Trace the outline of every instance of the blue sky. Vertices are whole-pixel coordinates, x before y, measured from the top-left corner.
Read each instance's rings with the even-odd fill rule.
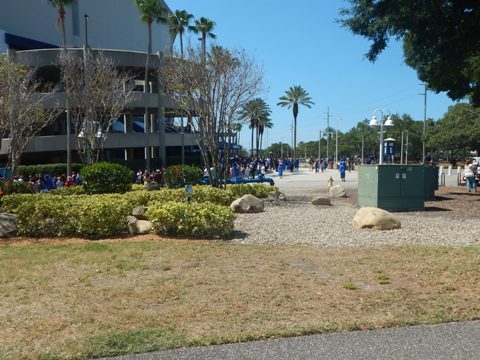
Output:
[[[216,25],[214,32],[217,36],[216,43],[229,48],[244,49],[264,68],[266,92],[261,95],[271,107],[274,126],[268,133],[268,144],[281,141],[290,144],[292,117],[291,109],[277,107],[278,98],[292,85],[300,85],[307,90],[315,103],[311,109],[301,107],[298,118],[297,142],[318,139],[319,131],[327,126],[326,111],[330,109],[330,126],[335,127],[338,119],[340,131],[346,131],[355,126],[358,121],[371,117],[375,108],[385,108],[394,113],[409,114],[416,120],[422,120],[424,108],[423,89],[414,70],[404,64],[401,45],[393,41],[375,63],[371,63],[363,56],[368,50],[369,44],[364,38],[354,35],[337,23],[339,9],[348,4],[341,0],[298,0],[294,1],[272,0],[165,0],[172,10],[186,10],[198,18],[203,16],[215,21]],[[427,117],[437,120],[454,104],[446,95],[428,92]],[[242,145],[249,147],[249,133],[246,125],[241,136]],[[191,42],[196,41],[195,37],[191,36]]]

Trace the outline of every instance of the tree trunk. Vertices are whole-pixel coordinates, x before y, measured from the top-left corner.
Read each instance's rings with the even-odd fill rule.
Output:
[[[251,136],[251,151],[250,153],[253,158],[254,150],[253,152],[254,146],[254,128],[252,125]]]
[[[297,130],[297,122],[298,108],[298,104],[296,103],[294,103],[293,107],[294,125],[294,133],[293,156],[294,162],[296,159],[296,148]]]
[[[148,41],[146,61],[145,70],[145,82],[144,86],[145,100],[144,119],[145,143],[145,170],[150,170],[150,158],[149,133],[149,122],[148,103],[149,83],[149,61],[150,55],[152,51],[152,21],[150,20],[147,25],[148,27]]]
[[[260,139],[259,133],[259,129],[260,128],[256,127],[256,156],[258,160],[259,156],[259,137]]]

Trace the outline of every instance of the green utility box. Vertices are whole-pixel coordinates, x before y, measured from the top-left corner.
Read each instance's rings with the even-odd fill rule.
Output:
[[[402,211],[415,210],[424,210],[425,189],[426,187],[424,173],[425,175],[425,166],[421,165],[363,165],[359,167],[358,178],[358,206],[365,206],[376,207],[388,210],[398,210]]]
[[[434,166],[427,165],[424,170],[425,188],[425,195],[424,199],[427,200],[435,200],[435,190],[438,190],[439,182],[439,175],[438,171],[439,171],[438,167]]]

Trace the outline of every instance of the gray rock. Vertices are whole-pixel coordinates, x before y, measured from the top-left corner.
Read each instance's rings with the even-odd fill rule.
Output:
[[[160,189],[160,185],[157,182],[153,181],[149,183],[147,183],[144,187],[145,189],[149,191],[155,190],[159,190]]]
[[[268,197],[269,200],[279,201],[286,201],[287,199],[284,193],[281,192],[277,190],[269,192]]]
[[[339,198],[346,197],[346,193],[344,189],[343,189],[341,185],[334,185],[336,186],[332,186],[329,191],[329,196],[332,198]]]
[[[144,206],[137,206],[139,207],[135,207],[132,211],[132,214],[130,214],[136,218],[136,219],[141,220],[147,220],[145,214],[148,209],[148,207]]]
[[[386,230],[401,229],[401,222],[390,213],[382,209],[371,207],[363,207],[358,210],[355,214],[352,223],[353,228],[363,229],[367,228],[377,230]]]
[[[0,213],[0,237],[11,237],[17,235],[16,218],[17,216],[13,214],[5,213]]]
[[[330,198],[319,197],[315,199],[312,202],[313,205],[325,205],[332,206]]]
[[[138,220],[136,217],[132,216],[127,216],[127,224],[129,232],[132,235],[146,234],[150,232],[152,228],[152,224],[150,221],[144,220]]]
[[[246,194],[241,198],[234,201],[229,207],[236,213],[258,213],[264,211],[264,205],[263,201],[254,196],[250,194]]]
[[[138,220],[136,224],[137,230],[137,234],[147,234],[151,232],[153,226],[151,222],[146,220]]]

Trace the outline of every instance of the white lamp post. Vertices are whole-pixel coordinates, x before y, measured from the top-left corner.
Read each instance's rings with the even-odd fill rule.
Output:
[[[380,126],[380,134],[379,157],[379,165],[383,165],[383,154],[384,130],[384,126],[394,126],[393,121],[390,115],[390,111],[386,109],[375,109],[374,114],[371,119],[369,125],[372,126]],[[378,111],[380,114],[380,121],[378,121],[376,115]],[[388,117],[384,122],[384,113],[388,113]]]

